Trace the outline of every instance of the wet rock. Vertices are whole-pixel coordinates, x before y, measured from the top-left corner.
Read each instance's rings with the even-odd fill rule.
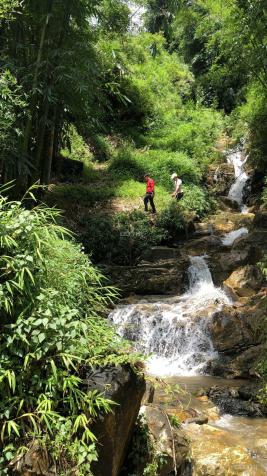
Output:
[[[98,440],[97,447],[99,458],[92,466],[92,471],[95,476],[118,476],[125,457],[139,411],[142,398],[145,391],[145,382],[143,376],[135,373],[130,366],[124,366],[110,367],[93,371],[87,375],[88,390],[95,388],[104,393],[105,396],[118,404],[113,407],[113,411],[107,414],[102,414],[93,425],[92,429]]]
[[[242,227],[250,227],[254,219],[254,214],[247,214],[228,212],[224,212],[209,217],[209,221],[212,225],[215,234],[219,234],[221,235],[232,231]]]
[[[251,247],[249,246],[243,250],[235,250],[224,252],[219,251],[214,253],[210,262],[210,267],[215,285],[219,286],[228,278],[229,274],[239,267],[248,264],[254,264],[254,258],[251,252]]]
[[[263,283],[264,278],[262,273],[258,267],[253,265],[248,265],[239,268],[231,274],[229,278],[224,282],[224,286],[234,295],[242,297],[246,297],[254,295],[255,291],[259,291]]]
[[[231,186],[235,179],[233,164],[223,163],[216,166],[214,165],[210,166],[208,174],[206,180],[206,182],[209,188],[212,188],[212,191],[217,195],[227,195],[229,191]]]
[[[234,415],[253,417],[261,417],[267,414],[267,406],[256,401],[250,400],[244,400],[240,398],[240,395],[237,389],[224,388],[217,386],[213,386],[209,391],[208,395],[211,400],[219,407],[222,413]]]
[[[248,450],[237,442],[235,437],[223,429],[216,428],[208,424],[200,426],[192,424],[187,426],[185,430],[191,442],[191,472],[187,473],[196,476],[239,476],[252,475],[263,476],[265,473],[251,456]]]
[[[148,425],[149,430],[153,438],[156,452],[158,454],[164,455],[163,461],[158,470],[158,476],[165,476],[169,475],[173,472],[176,464],[177,470],[177,474],[181,474],[186,462],[189,451],[189,443],[183,430],[171,427],[169,419],[159,406],[153,406],[148,406],[142,407],[142,414],[144,415]]]
[[[107,266],[103,269],[104,273],[110,277],[113,284],[120,288],[124,296],[134,293],[143,295],[148,294],[178,294],[184,291],[184,278],[188,265],[188,256],[182,256],[178,249],[166,247],[153,247],[144,253],[137,266]]]
[[[246,401],[250,400],[258,402],[260,399],[260,395],[262,388],[262,384],[255,382],[253,384],[249,384],[241,386],[238,390],[238,394],[240,398]]]
[[[199,222],[201,223],[194,223],[194,230],[193,235],[196,236],[200,237],[203,236],[212,235],[213,233],[213,228],[211,224],[209,223],[203,223]]]
[[[239,211],[240,210],[240,206],[239,206],[238,202],[226,196],[221,196],[220,199],[221,202],[228,208],[235,211]]]
[[[185,421],[185,424],[192,424],[194,423],[199,425],[203,425],[208,423],[208,417],[203,415],[204,416],[199,416],[194,418],[190,418]]]
[[[198,256],[212,251],[221,247],[221,241],[219,237],[212,235],[208,236],[206,236],[196,239],[190,240],[184,244],[182,251],[183,256]]]
[[[45,448],[37,441],[33,441],[27,453],[23,455],[19,456],[12,461],[9,466],[11,471],[14,476],[56,476],[57,471],[51,467],[51,463],[49,459],[49,456]]]
[[[242,352],[236,357],[232,359],[226,364],[222,365],[221,371],[223,369],[222,375],[228,378],[252,378],[250,377],[259,378],[258,365],[265,354],[266,356],[266,348],[265,344],[259,344],[261,345],[251,347]]]
[[[254,222],[253,223],[254,227],[258,228],[262,228],[267,229],[267,211],[263,211],[255,214]]]
[[[184,423],[189,419],[193,419],[198,417],[198,413],[195,409],[191,408],[186,409],[184,408],[180,409],[174,408],[168,408],[168,415],[174,416],[180,421],[178,422]]]
[[[267,230],[258,230],[256,229],[247,235],[238,239],[233,245],[233,249],[244,249],[249,246],[253,247],[254,251],[257,261],[259,261],[267,250]]]
[[[153,403],[154,399],[155,392],[155,388],[153,384],[148,381],[146,381],[146,388],[145,393],[142,400],[142,405],[150,404]]]
[[[238,353],[250,346],[259,343],[255,338],[255,336],[252,330],[253,318],[249,317],[245,314],[244,309],[236,309],[231,306],[224,306],[221,310],[215,313],[209,324],[209,329],[215,349],[221,353],[233,355]]]

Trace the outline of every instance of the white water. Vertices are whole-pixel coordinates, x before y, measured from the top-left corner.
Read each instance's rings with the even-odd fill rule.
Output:
[[[162,376],[185,375],[197,375],[203,373],[208,362],[217,357],[208,330],[208,323],[213,314],[225,303],[229,304],[229,300],[221,289],[214,286],[210,272],[204,257],[191,257],[191,265],[188,270],[189,284],[189,291],[175,300],[166,298],[159,302],[143,301],[136,304],[120,306],[110,314],[109,319],[117,328],[119,334],[135,343],[135,348],[147,354],[153,354],[148,361],[148,371],[155,375]]]
[[[249,178],[244,169],[245,164],[248,157],[243,158],[242,150],[237,149],[232,151],[228,154],[227,159],[228,163],[230,163],[234,166],[235,176],[236,180],[231,187],[229,192],[228,197],[238,203],[242,212],[243,213],[247,213],[247,208],[243,201],[243,194],[244,188],[248,179]]]
[[[225,234],[223,238],[222,239],[222,244],[226,246],[232,246],[233,243],[239,238],[244,235],[248,234],[248,230],[246,227],[242,227],[238,229]]]

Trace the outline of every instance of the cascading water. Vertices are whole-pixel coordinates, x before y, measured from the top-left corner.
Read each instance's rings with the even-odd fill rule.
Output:
[[[239,238],[248,234],[248,230],[246,227],[242,227],[238,229],[225,234],[221,240],[223,245],[226,246],[232,246],[233,243]]]
[[[248,157],[243,158],[242,150],[237,149],[232,151],[227,155],[227,159],[228,163],[230,163],[234,166],[235,176],[236,180],[231,187],[229,192],[228,197],[238,203],[243,214],[247,212],[247,208],[243,201],[243,194],[244,188],[249,178],[247,174],[244,169],[245,164]]]
[[[167,298],[159,302],[151,302],[144,300],[136,304],[120,306],[110,314],[109,319],[117,328],[119,334],[135,343],[135,349],[147,354],[153,354],[148,363],[148,371],[153,374],[161,376],[180,375],[195,375],[203,373],[209,360],[216,358],[217,354],[214,349],[208,330],[209,318],[225,303],[229,303],[229,299],[221,289],[214,286],[211,275],[204,256],[190,258],[191,264],[188,270],[189,284],[189,291],[179,298]]]

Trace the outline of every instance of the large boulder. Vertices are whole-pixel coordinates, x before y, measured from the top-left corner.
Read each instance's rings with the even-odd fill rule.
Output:
[[[267,229],[267,211],[262,211],[257,213],[256,212],[253,224],[256,228],[260,228]]]
[[[176,468],[177,474],[181,474],[186,464],[187,457],[189,452],[189,443],[183,430],[172,427],[169,419],[166,413],[157,405],[151,405],[142,407],[142,412],[148,425],[149,431],[152,436],[156,455],[162,455],[162,462],[158,469],[157,476],[169,476]]]
[[[233,165],[225,162],[216,166],[214,165],[210,166],[208,174],[206,180],[208,187],[212,189],[213,192],[217,195],[227,195],[229,191],[231,186],[235,179],[234,169]]]
[[[209,331],[214,344],[215,349],[219,352],[219,358],[209,363],[208,370],[211,374],[228,378],[249,378],[258,376],[258,365],[264,354],[266,354],[266,347],[264,343],[264,332],[267,304],[267,296],[260,293],[244,304],[232,306],[225,306],[214,314],[209,323]]]
[[[221,196],[220,199],[221,207],[224,208],[222,205],[223,205],[227,208],[234,211],[238,211],[240,210],[240,206],[239,206],[238,202],[232,199],[227,196]]]
[[[211,335],[214,347],[218,352],[226,354],[234,355],[249,347],[248,346],[257,344],[252,328],[253,322],[253,318],[248,317],[242,310],[227,306],[225,305],[223,309],[215,313],[209,324],[209,331]]]
[[[184,279],[185,273],[188,267],[188,255],[182,256],[180,250],[176,248],[170,248],[165,245],[160,247],[153,247],[144,252],[136,266],[110,266],[105,268],[105,273],[110,276],[112,281],[122,292],[124,296],[134,293],[143,295],[148,294],[178,294],[184,291]]]
[[[241,237],[237,240],[235,242],[233,246],[233,249],[244,249],[248,247],[249,246],[254,250],[255,260],[259,261],[267,250],[267,230],[254,229],[252,232],[245,236]]]
[[[260,377],[258,368],[261,361],[266,355],[267,349],[265,344],[261,344],[254,346],[250,347],[242,352],[238,355],[230,360],[224,367],[222,375],[228,378],[256,378]]]
[[[220,251],[213,253],[212,258],[210,261],[210,268],[215,285],[220,285],[228,278],[229,274],[233,272],[237,268],[244,265],[249,264],[253,261],[253,256],[251,253],[250,247],[243,250],[233,250],[229,249],[228,252]]]
[[[263,275],[261,271],[257,266],[253,265],[247,265],[243,267],[240,267],[232,273],[228,279],[224,283],[225,288],[230,291],[233,296],[246,297],[252,296],[261,289],[264,279]]]
[[[106,414],[100,415],[93,425],[92,430],[97,437],[97,448],[99,457],[97,462],[93,463],[92,469],[94,476],[118,476],[125,458],[136,420],[140,409],[141,401],[145,391],[145,381],[143,375],[132,370],[130,366],[110,366],[104,369],[94,370],[87,374],[88,389],[97,389],[104,393],[105,397],[113,401],[118,405],[113,406],[113,411]]]

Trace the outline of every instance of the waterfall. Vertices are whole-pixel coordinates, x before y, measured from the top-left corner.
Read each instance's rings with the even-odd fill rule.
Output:
[[[249,178],[244,169],[245,164],[248,157],[243,158],[242,150],[237,149],[232,151],[227,155],[227,159],[228,163],[230,163],[234,166],[235,176],[235,181],[231,187],[229,192],[228,197],[238,203],[241,209],[242,213],[247,213],[247,208],[243,201],[243,193],[245,185]]]
[[[222,239],[222,244],[225,246],[232,246],[233,243],[239,238],[244,235],[248,234],[248,230],[246,227],[242,227],[238,229],[225,234]]]
[[[149,372],[158,376],[177,375],[196,375],[204,372],[209,360],[216,358],[217,354],[214,349],[208,330],[209,321],[216,310],[229,301],[225,294],[221,289],[214,286],[210,272],[204,256],[190,257],[191,264],[188,270],[189,289],[184,295],[174,298],[166,298],[158,302],[143,300],[136,304],[118,306],[109,316],[110,321],[116,326],[119,334],[133,342],[135,349],[149,355],[147,367]]]

